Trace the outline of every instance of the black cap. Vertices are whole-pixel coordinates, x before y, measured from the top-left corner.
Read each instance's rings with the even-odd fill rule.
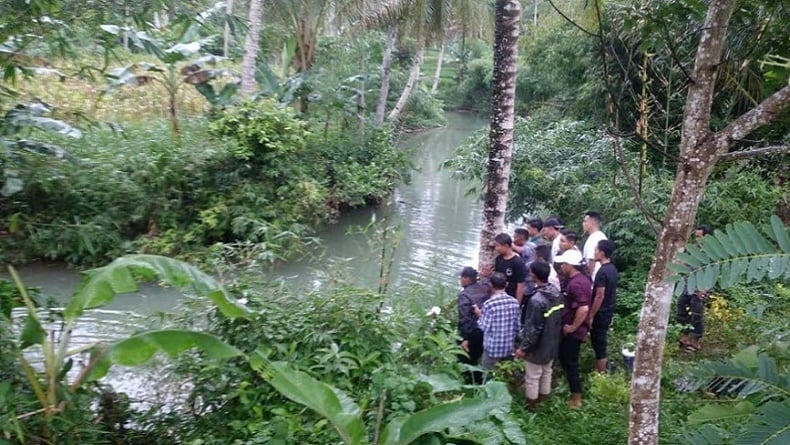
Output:
[[[478,271],[475,268],[467,266],[462,269],[459,274],[461,277],[465,277],[469,278],[476,279],[478,275]]]
[[[564,227],[560,218],[553,216],[548,218],[543,223],[544,227],[552,227],[559,230],[559,229],[563,229]]]

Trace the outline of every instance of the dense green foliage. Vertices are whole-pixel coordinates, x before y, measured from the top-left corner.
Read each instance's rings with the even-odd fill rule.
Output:
[[[405,175],[409,153],[394,146],[393,128],[371,126],[385,36],[343,15],[361,4],[340,1],[325,25],[311,15],[301,22],[288,19],[292,11],[329,2],[274,2],[262,32],[259,90],[249,102],[232,94],[243,31],[236,17],[224,17],[222,6],[167,0],[90,2],[79,0],[31,0],[0,3],[0,69],[0,146],[0,260],[56,259],[79,264],[99,264],[124,253],[140,251],[212,260],[212,264],[246,262],[254,266],[295,256],[318,227],[334,220],[344,209],[380,202]],[[239,356],[224,364],[206,360],[213,350],[260,354],[264,363],[283,363],[308,386],[351,396],[357,406],[338,396],[343,408],[351,407],[370,438],[391,421],[460,400],[495,398],[509,407],[473,423],[432,429],[417,443],[571,443],[623,443],[626,439],[628,380],[625,372],[585,377],[585,409],[567,411],[561,373],[555,376],[555,396],[535,415],[522,409],[519,364],[501,367],[494,375],[510,384],[511,393],[462,385],[453,316],[425,316],[425,307],[436,303],[452,315],[454,300],[446,291],[386,296],[334,282],[319,292],[303,294],[259,284],[234,286],[233,293],[249,303],[250,315],[236,319],[227,309],[245,310],[222,292],[211,306],[198,305],[167,329],[140,334],[108,348],[116,358],[148,359],[155,351],[180,352],[192,342],[216,346],[181,358],[168,375],[179,386],[185,381],[188,416],[157,405],[141,414],[108,388],[66,385],[68,333],[55,329],[52,342],[32,308],[22,326],[11,321],[11,306],[24,300],[14,287],[0,281],[0,442],[252,444],[259,443],[333,443],[342,440],[330,422],[296,402],[300,399],[270,385],[277,375]],[[689,70],[705,2],[579,2],[553,1],[577,23],[574,28],[541,1],[538,23],[527,24],[520,44],[516,136],[508,217],[557,214],[576,230],[586,209],[602,212],[605,232],[619,245],[615,259],[622,276],[610,349],[632,342],[659,218],[666,211]],[[695,360],[669,348],[663,377],[662,442],[734,443],[775,427],[787,409],[787,288],[762,284],[732,287],[711,297],[704,357],[721,359],[746,346],[750,359],[704,366],[702,383],[688,384],[687,372]],[[768,0],[737,9],[715,100],[713,128],[717,128],[786,83],[790,67],[779,58],[788,51],[787,9],[781,0]],[[492,56],[489,43],[465,37],[472,18],[465,16],[460,43],[454,23],[446,37],[453,76],[444,75],[439,95],[428,92],[427,68],[398,124],[412,129],[443,123],[442,105],[487,112],[491,96]],[[719,229],[736,220],[766,221],[790,195],[785,156],[722,165],[713,174],[697,217]],[[163,70],[146,64],[169,56],[162,42],[187,43],[186,36],[200,40],[201,49],[219,55],[223,24],[232,24],[230,57],[215,74],[222,79],[198,88],[209,100],[177,85],[190,77],[186,54],[166,66],[169,89],[143,80]],[[97,273],[96,301],[82,292],[63,313],[49,312],[54,321],[69,323],[89,305],[105,300],[151,270],[118,270],[145,260],[133,256]],[[481,184],[488,148],[482,131],[446,165]],[[397,44],[388,106],[398,98],[419,43],[403,34]],[[787,113],[740,145],[788,144]],[[40,373],[25,369],[21,350],[41,344],[56,358]],[[724,376],[731,385],[754,381],[756,390],[711,394],[710,380]],[[111,80],[129,79],[142,88],[103,94],[109,67],[134,67],[113,72]],[[720,409],[703,406],[707,400],[733,407],[744,425],[724,423]],[[183,113],[179,140],[174,142],[163,117],[176,111]],[[99,32],[106,24],[132,25],[144,34]],[[117,119],[121,125],[83,127],[84,119]],[[297,41],[315,51],[308,64],[298,58]],[[59,404],[53,412],[41,398],[43,384]],[[780,260],[766,260],[769,276],[776,277]],[[590,369],[591,352],[584,346],[582,369]],[[183,327],[201,329],[217,337],[184,333]],[[322,24],[332,36],[300,34],[320,31]],[[171,106],[161,106],[166,92]]]
[[[138,248],[154,253],[183,254],[217,242],[229,243],[243,239],[260,245],[261,260],[272,261],[283,256],[286,250],[298,245],[298,238],[333,218],[340,208],[378,201],[399,181],[407,163],[406,152],[395,148],[387,130],[372,130],[359,138],[334,131],[326,135],[308,131],[309,124],[297,118],[291,111],[266,103],[244,105],[236,111],[229,110],[211,126],[204,120],[185,121],[181,146],[172,144],[163,121],[127,126],[123,136],[101,128],[88,132],[81,141],[58,141],[79,161],[73,163],[29,153],[24,159],[33,167],[19,172],[25,189],[3,200],[2,208],[10,234],[2,239],[5,253],[21,252],[25,257],[61,259],[74,263],[98,262]],[[208,133],[207,126],[215,135],[233,133],[236,140],[225,140]]]

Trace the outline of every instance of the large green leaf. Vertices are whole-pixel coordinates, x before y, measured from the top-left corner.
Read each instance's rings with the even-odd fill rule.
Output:
[[[191,287],[200,296],[204,296],[211,300],[224,315],[231,318],[245,317],[251,312],[229,294],[215,279],[189,264],[181,261],[161,256],[136,254],[124,256],[113,261],[109,265],[85,272],[82,280],[76,292],[64,311],[64,317],[67,321],[76,319],[87,309],[103,306],[113,300],[117,294],[139,291],[138,278],[147,282],[157,278],[166,284],[179,288]]]
[[[748,416],[754,412],[756,408],[755,405],[748,401],[742,401],[734,404],[730,403],[726,404],[710,404],[706,405],[689,415],[688,421],[692,424],[700,424],[710,422],[739,420]]]
[[[39,321],[36,317],[28,316],[25,319],[22,330],[20,334],[20,349],[24,350],[28,347],[37,344],[42,344],[46,334]]]
[[[723,445],[725,438],[729,437],[730,434],[720,428],[707,424],[695,431],[686,435],[684,439],[683,443],[689,445]]]
[[[257,350],[251,358],[250,363],[267,377],[267,381],[279,392],[284,396],[315,411],[330,421],[346,445],[360,445],[368,443],[367,435],[358,405],[340,391],[333,387],[317,380],[305,373],[297,370],[283,362],[270,362]]]
[[[733,442],[737,445],[785,445],[790,444],[790,403],[786,400],[782,402],[769,402],[761,406],[752,419],[752,422],[746,426],[745,431]]]
[[[199,349],[207,358],[220,360],[242,355],[241,351],[210,334],[185,330],[158,330],[137,334],[110,345],[104,350],[100,351],[101,356],[99,362],[95,364],[92,372],[89,377],[91,381],[105,376],[110,364],[119,364],[129,366],[139,366],[145,364],[158,353],[162,352],[173,358],[186,350]]]
[[[383,431],[380,443],[384,445],[406,445],[412,443],[424,434],[443,432],[450,428],[456,428],[489,416],[492,411],[502,407],[502,401],[490,399],[466,399],[435,406],[392,421]]]

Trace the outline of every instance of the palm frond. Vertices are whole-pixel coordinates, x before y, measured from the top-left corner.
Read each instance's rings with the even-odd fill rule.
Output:
[[[705,236],[698,245],[688,244],[685,251],[678,254],[679,263],[670,266],[678,274],[673,277],[676,281],[675,294],[680,296],[684,291],[691,292],[701,289],[708,290],[718,284],[722,288],[726,288],[738,282],[754,282],[767,278],[773,280],[790,280],[790,234],[778,216],[773,215],[770,224],[764,227],[762,234],[751,222],[740,222],[728,225],[724,231],[717,230],[713,235]]]
[[[790,443],[790,371],[784,362],[780,363],[772,356],[766,353],[758,353],[758,346],[752,346],[740,352],[729,360],[703,363],[691,372],[692,383],[688,386],[692,389],[712,392],[723,398],[716,402],[705,405],[690,415],[688,420],[690,424],[705,424],[694,433],[685,437],[685,443],[708,445],[731,443],[735,445],[776,445]],[[731,434],[712,425],[711,421],[736,427]]]
[[[781,375],[776,360],[767,354],[757,354],[756,348],[748,348],[732,358],[724,361],[707,362],[700,365],[691,373],[692,382],[688,387],[693,390],[704,390],[721,395],[727,395],[742,398],[756,394],[769,394],[769,398],[778,397],[790,399],[790,374],[785,371],[785,375]]]

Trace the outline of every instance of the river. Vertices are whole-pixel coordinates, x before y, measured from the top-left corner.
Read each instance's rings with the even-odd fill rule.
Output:
[[[481,224],[481,206],[476,198],[465,193],[470,185],[452,178],[452,172],[440,169],[441,164],[452,155],[453,150],[475,131],[485,125],[484,121],[472,115],[450,113],[447,126],[403,136],[399,144],[414,151],[413,162],[416,168],[409,183],[398,186],[389,201],[377,206],[354,210],[342,215],[338,223],[327,227],[319,234],[321,255],[313,255],[310,260],[292,261],[272,270],[260,271],[264,280],[284,282],[287,287],[317,290],[329,279],[343,279],[360,286],[375,288],[379,285],[381,243],[371,242],[371,236],[361,234],[359,228],[366,226],[374,219],[380,224],[385,221],[399,239],[390,270],[389,291],[400,290],[418,285],[430,287],[447,286],[454,289],[458,284],[457,272],[465,265],[475,265],[477,261],[478,237]],[[154,314],[178,311],[184,298],[180,292],[151,285],[143,285],[139,293],[121,295],[100,310],[87,311],[74,328],[71,347],[87,345],[99,341],[110,341],[124,337],[155,322]],[[59,264],[34,264],[18,269],[25,286],[38,288],[43,296],[65,304],[79,282],[79,272]],[[113,366],[107,379],[115,388],[128,394],[132,400],[149,399],[159,385],[151,383],[159,380],[154,368],[131,370]],[[25,316],[22,308],[13,311],[17,320]]]
[[[481,215],[481,207],[477,198],[465,194],[470,185],[452,178],[452,172],[440,169],[441,164],[452,155],[453,150],[475,131],[485,125],[485,121],[473,115],[449,113],[447,126],[402,136],[400,145],[414,150],[413,161],[416,168],[409,183],[397,187],[389,201],[377,206],[353,210],[342,215],[338,223],[328,226],[318,234],[320,245],[312,259],[288,262],[272,270],[261,270],[262,278],[272,281],[282,280],[290,287],[317,290],[326,279],[339,276],[361,286],[376,288],[379,282],[381,244],[371,243],[371,236],[359,233],[359,229],[369,224],[374,217],[380,224],[385,220],[399,238],[390,274],[390,290],[419,285],[437,286],[445,284],[453,286],[457,284],[457,272],[463,265],[476,265]],[[68,299],[79,281],[79,273],[60,264],[35,264],[19,269],[20,275],[27,286],[40,288],[42,294],[63,302]],[[120,295],[105,310],[146,315],[170,310],[176,306],[180,297],[178,292],[145,285],[139,294]]]

